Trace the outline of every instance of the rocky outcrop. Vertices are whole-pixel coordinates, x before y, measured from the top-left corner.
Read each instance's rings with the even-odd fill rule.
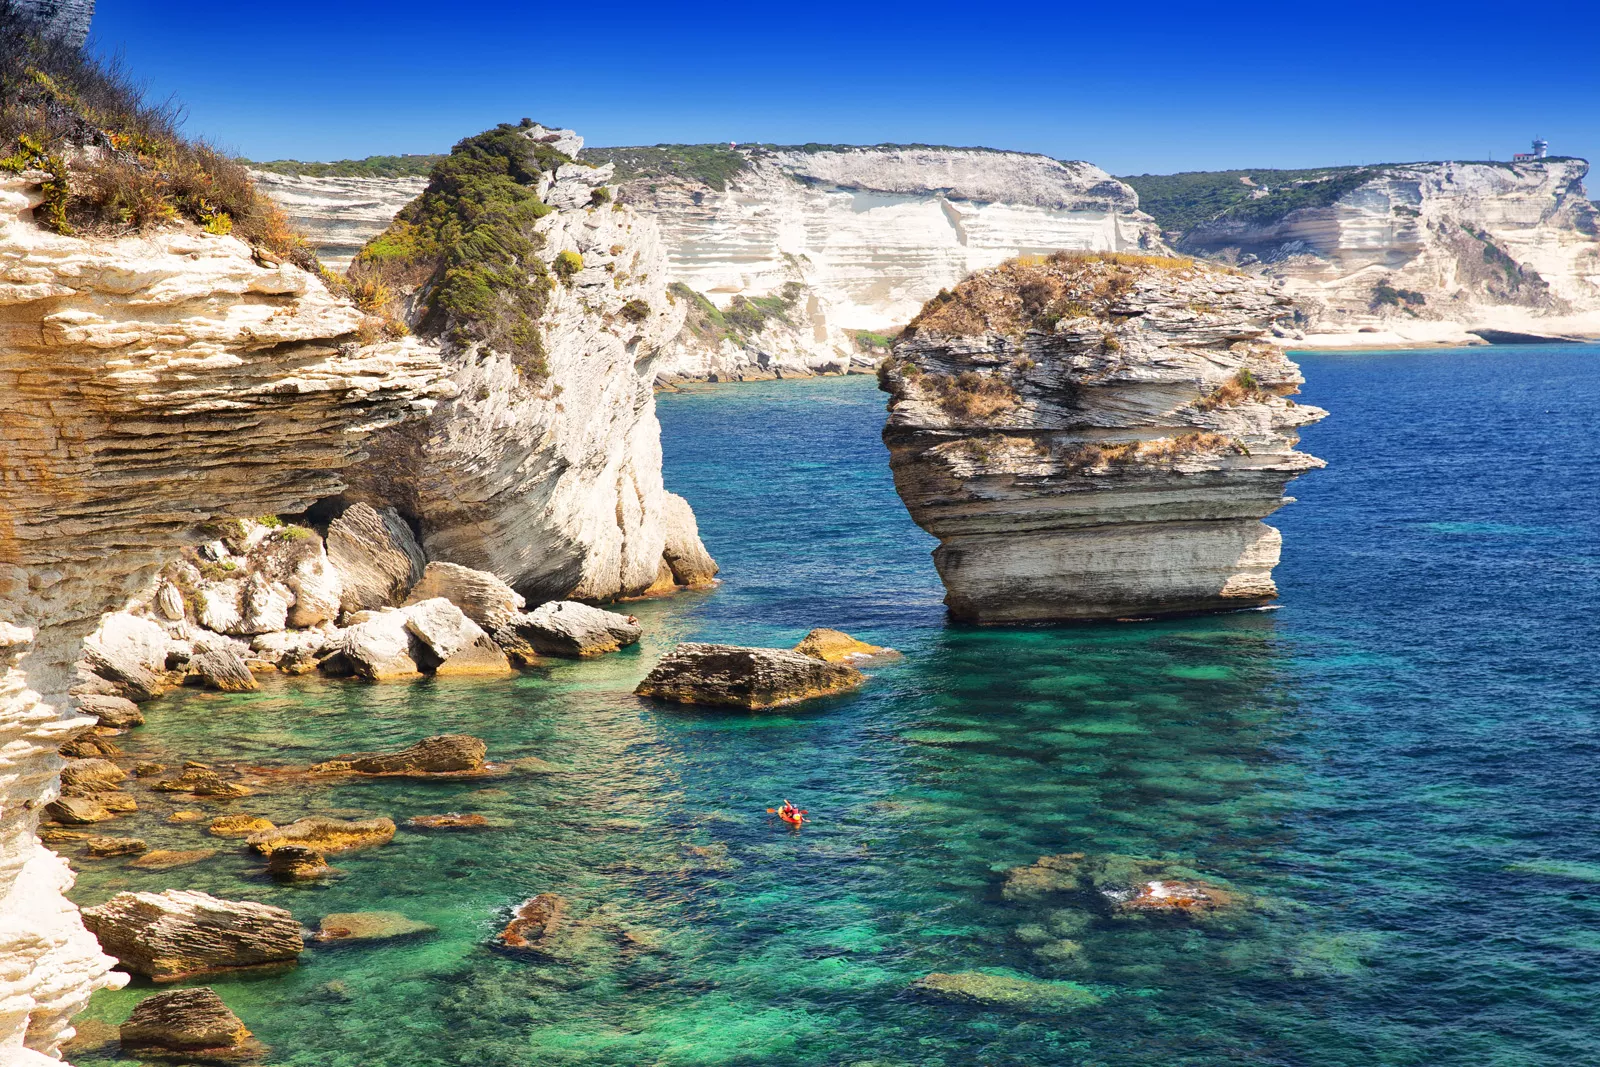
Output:
[[[667,256],[655,222],[611,200],[610,168],[548,163],[530,187],[555,209],[536,222],[530,236],[552,273],[534,329],[543,358],[536,362],[477,341],[441,343],[457,396],[436,409],[427,422],[382,436],[346,498],[394,508],[415,524],[426,556],[493,574],[534,603],[566,597],[596,601],[642,593],[656,584],[664,561],[666,499],[653,391],[656,359],[683,322],[684,309],[666,299]],[[534,126],[520,132],[532,140],[577,152],[583,143],[576,134]],[[425,329],[421,305],[414,308],[414,328]]]
[[[841,631],[825,628],[817,628],[810,631],[794,648],[794,652],[831,663],[848,662],[888,654],[895,654],[893,650],[863,642]]]
[[[396,830],[394,822],[384,817],[362,820],[342,820],[326,817],[315,816],[300,819],[288,825],[250,835],[246,840],[251,850],[270,857],[278,849],[288,845],[294,845],[326,855],[380,846],[392,840]]]
[[[392,177],[388,178],[293,175],[252,168],[251,175],[258,188],[272,198],[284,211],[292,225],[307,238],[322,263],[332,270],[344,271],[361,247],[388,227],[400,209],[424,190],[427,179],[419,177]]]
[[[475,737],[457,734],[428,737],[404,749],[393,752],[360,753],[340,755],[329,761],[312,766],[313,772],[414,776],[480,771],[483,767],[487,749],[485,742]]]
[[[512,626],[540,653],[565,657],[584,658],[605,654],[637,643],[642,635],[642,628],[634,618],[572,601],[561,601],[543,604],[533,612],[517,617]]]
[[[130,1058],[172,1060],[186,1063],[239,1063],[260,1058],[267,1051],[210,987],[197,987],[156,993],[142,1000],[119,1030],[122,1055]]]
[[[512,918],[493,942],[496,947],[514,952],[542,956],[553,955],[552,949],[565,919],[566,901],[556,893],[542,893],[523,902],[514,910]]]
[[[334,873],[334,868],[328,865],[324,856],[316,850],[302,845],[282,844],[274,847],[268,857],[267,874],[280,881],[305,881],[319,879]]]
[[[175,981],[199,975],[295,963],[304,946],[300,927],[287,910],[253,902],[223,900],[200,891],[168,890],[162,893],[120,893],[101,906],[83,909],[83,922],[122,967],[160,982]]]
[[[954,617],[981,622],[1137,617],[1249,607],[1272,600],[1281,536],[1259,520],[1284,504],[1285,483],[1322,462],[1294,450],[1298,428],[1326,414],[1288,399],[1302,380],[1296,366],[1265,338],[1290,301],[1266,281],[1204,263],[1164,258],[1060,255],[1041,261],[1018,261],[974,276],[916,318],[881,379],[892,400],[884,434],[898,491],[915,521],[941,541],[934,555]]]
[[[1091,990],[1071,982],[1050,981],[978,972],[932,973],[912,984],[913,990],[922,995],[941,1000],[993,1009],[1042,1014],[1057,1014],[1098,1004],[1104,998]]]
[[[880,146],[874,147],[738,149],[729,164],[737,169],[721,188],[696,175],[648,162],[628,168],[621,198],[659,220],[669,248],[669,278],[710,299],[729,321],[681,335],[657,367],[660,380],[741,380],[870,369],[880,356],[856,331],[884,331],[904,325],[930,297],[970,273],[1023,253],[1070,249],[1122,251],[1161,247],[1154,223],[1139,211],[1136,194],[1095,166],[1027,154],[980,149]],[[604,157],[625,166],[638,149],[605,149]]]
[[[759,709],[776,707],[846,691],[860,685],[866,678],[856,669],[788,650],[694,643],[679,644],[662,658],[635,690],[637,695],[675,703]]]
[[[1285,334],[1298,347],[1387,346],[1417,344],[1475,344],[1487,339],[1573,334],[1600,336],[1600,214],[1585,192],[1586,160],[1553,158],[1526,162],[1437,162],[1332,170],[1325,177],[1282,186],[1263,174],[1255,199],[1188,230],[1179,240],[1179,249],[1249,265],[1282,282],[1299,307],[1300,317]],[[1292,207],[1319,186],[1330,191],[1326,203]],[[1272,211],[1275,193],[1289,209]]]
[[[389,606],[398,602],[423,574],[426,559],[409,526],[393,508],[375,509],[364,503],[356,503],[329,524],[326,540],[327,558],[338,576],[340,588],[339,604],[342,611],[353,612]]]
[[[370,432],[426,410],[445,389],[437,353],[411,340],[358,347],[362,314],[304,270],[257,256],[244,242],[177,224],[138,236],[94,240],[58,235],[34,225],[30,212],[43,201],[42,174],[0,175],[0,383],[6,429],[0,440],[0,663],[0,959],[0,1048],[53,1056],[91,992],[122,981],[62,894],[73,878],[66,864],[40,845],[33,833],[45,804],[55,798],[60,746],[96,722],[71,712],[67,694],[82,642],[103,615],[145,591],[178,548],[204,539],[197,527],[211,516],[295,513],[342,488],[340,471],[359,455]]]
[[[13,17],[31,20],[37,25],[44,35],[55,39],[72,48],[83,46],[89,32],[97,0],[12,0],[10,7]]]

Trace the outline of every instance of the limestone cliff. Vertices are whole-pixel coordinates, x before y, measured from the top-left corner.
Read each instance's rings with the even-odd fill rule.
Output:
[[[462,143],[457,152],[520,153],[513,141],[539,148],[538,160],[517,158],[512,170],[529,169],[518,187],[539,197],[524,204],[537,219],[505,239],[525,242],[528,262],[515,264],[522,293],[494,284],[496,304],[476,328],[456,310],[470,301],[445,289],[452,267],[385,266],[398,257],[374,258],[374,252],[411,240],[429,225],[424,215],[405,214],[356,261],[356,278],[375,264],[394,285],[414,327],[437,338],[458,393],[424,420],[380,436],[371,459],[352,475],[351,497],[396,508],[416,525],[429,557],[492,572],[534,603],[561,598],[605,599],[664,590],[703,579],[680,561],[705,556],[692,524],[672,521],[680,502],[663,487],[659,431],[653,396],[656,358],[682,324],[686,306],[666,295],[667,260],[656,223],[611,199],[611,168],[572,163],[583,143],[574,132],[531,125],[508,134],[508,126]],[[406,211],[431,211],[432,191]],[[506,328],[518,313],[527,315],[525,328]]]
[[[427,178],[409,177],[318,176],[279,173],[252,168],[250,174],[259,189],[271,197],[285,212],[291,224],[306,237],[322,263],[330,269],[343,271],[363,245],[388,227],[400,209],[422,192]]]
[[[1164,257],[1061,254],[1012,262],[975,275],[929,303],[912,322],[880,376],[892,399],[885,434],[897,489],[916,522],[941,540],[934,554],[953,617],[980,622],[1138,617],[1254,606],[1277,595],[1270,574],[1279,557],[1280,534],[1259,520],[1283,505],[1285,483],[1322,462],[1295,450],[1297,428],[1326,414],[1288,399],[1302,380],[1296,366],[1266,339],[1273,322],[1293,309],[1286,295],[1266,281],[1218,266]]]
[[[1525,162],[1443,162],[1331,169],[1326,172],[1231,174],[1232,191],[1249,189],[1249,197],[1189,227],[1176,239],[1179,250],[1244,264],[1282,282],[1302,311],[1290,340],[1305,347],[1421,343],[1477,343],[1482,336],[1600,334],[1600,215],[1584,193],[1585,160],[1552,158]]]
[[[731,157],[721,173],[681,165],[684,154],[707,147],[694,145],[675,154],[671,149],[604,149],[592,154],[622,166],[622,199],[659,219],[668,245],[670,279],[705,295],[722,310],[750,309],[749,301],[774,298],[790,285],[799,286],[792,314],[754,337],[683,335],[659,363],[663,380],[766,377],[872,366],[878,357],[857,344],[856,331],[882,331],[903,325],[926,300],[974,270],[993,266],[1014,255],[1067,249],[1118,251],[1161,247],[1155,228],[1130,189],[1090,164],[1013,152],[911,146],[721,149]]]
[[[436,351],[410,338],[363,348],[356,342],[363,315],[298,266],[271,263],[241,241],[181,222],[141,235],[88,239],[58,235],[32,223],[47,174],[27,173],[0,179],[0,518],[0,961],[0,1058],[7,1063],[47,1062],[70,1031],[69,1020],[94,990],[121,981],[62,895],[72,874],[34,835],[41,808],[57,793],[58,746],[94,722],[69,711],[65,692],[81,640],[107,612],[143,588],[181,546],[201,538],[197,527],[210,516],[295,512],[342,489],[341,471],[359,457],[372,432],[425,412],[449,390]]]

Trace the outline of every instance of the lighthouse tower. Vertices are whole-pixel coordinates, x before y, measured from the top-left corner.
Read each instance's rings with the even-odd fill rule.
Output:
[[[1535,159],[1543,159],[1548,157],[1548,145],[1547,141],[1541,138],[1535,138],[1532,143],[1532,154]]]

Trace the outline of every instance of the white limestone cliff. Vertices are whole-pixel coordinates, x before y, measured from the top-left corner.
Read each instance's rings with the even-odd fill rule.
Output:
[[[85,240],[47,232],[31,222],[42,173],[0,179],[0,395],[5,397],[0,453],[0,851],[0,1062],[50,1062],[91,992],[121,982],[63,895],[72,874],[34,835],[42,808],[57,792],[58,746],[94,722],[71,711],[66,695],[71,665],[100,616],[147,587],[158,570],[211,516],[295,512],[342,489],[341,471],[359,456],[370,433],[426,411],[449,391],[436,351],[411,339],[364,348],[354,342],[363,316],[315,277],[291,265],[269,265],[241,241],[178,224],[143,236]]]
[[[1326,414],[1287,399],[1301,381],[1298,370],[1268,338],[1271,324],[1292,308],[1284,294],[1264,280],[1201,262],[1160,257],[1059,255],[980,272],[925,308],[908,329],[880,376],[892,400],[884,434],[897,489],[916,523],[940,539],[934,554],[952,616],[977,623],[1156,616],[1257,606],[1273,599],[1281,536],[1260,520],[1284,504],[1285,483],[1322,462],[1295,450],[1298,428]]]
[[[1485,334],[1600,335],[1600,215],[1584,190],[1585,160],[1555,158],[1514,163],[1421,163],[1380,167],[1328,206],[1304,208],[1264,221],[1227,215],[1191,229],[1177,244],[1184,251],[1255,264],[1267,275],[1282,281],[1303,312],[1297,330],[1287,336],[1295,347],[1479,343]]]
[[[307,238],[322,263],[331,270],[344,271],[357,251],[369,240],[389,226],[398,211],[423,191],[427,179],[418,177],[324,177],[284,174],[252,168],[250,174],[258,189],[272,198],[284,211],[293,227]]]

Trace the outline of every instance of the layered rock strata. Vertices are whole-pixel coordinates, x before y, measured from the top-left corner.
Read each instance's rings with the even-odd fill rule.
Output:
[[[437,352],[410,340],[363,348],[355,345],[363,316],[304,270],[259,259],[244,242],[176,226],[138,237],[89,240],[53,234],[33,225],[31,212],[43,199],[40,173],[0,179],[0,471],[0,756],[0,991],[0,1059],[45,1062],[71,1033],[69,1021],[95,989],[121,983],[62,892],[73,878],[65,862],[42,847],[34,833],[43,806],[57,796],[58,748],[96,722],[71,712],[66,695],[81,640],[106,612],[149,586],[159,567],[212,515],[295,512],[343,488],[340,476],[374,430],[427,410],[445,390]]]
[[[934,554],[952,616],[977,623],[1112,618],[1223,610],[1264,604],[1277,594],[1271,575],[1282,537],[1259,520],[1283,505],[1285,483],[1322,462],[1295,450],[1298,428],[1326,414],[1288,399],[1302,381],[1297,367],[1266,339],[1273,322],[1291,308],[1287,297],[1264,280],[1198,262],[1163,257],[1059,255],[981,272],[927,306],[913,322],[881,377],[892,399],[884,435],[898,491],[915,521],[941,540]]]
[[[416,526],[426,556],[492,573],[534,603],[565,597],[598,601],[686,584],[699,573],[671,561],[705,556],[692,524],[667,521],[674,504],[662,483],[660,435],[653,397],[656,358],[683,323],[684,307],[666,299],[667,257],[655,222],[611,200],[610,168],[563,163],[539,175],[536,192],[554,210],[537,221],[532,235],[555,275],[536,328],[547,365],[538,373],[480,343],[442,345],[456,393],[423,423],[384,435],[355,477],[349,498],[396,509]],[[583,142],[576,134],[534,126],[521,132],[538,143],[577,155]],[[420,290],[411,297],[420,321]]]
[[[789,650],[686,642],[676,646],[662,658],[635,690],[637,695],[666,702],[757,710],[792,704],[853,689],[865,681],[865,676],[853,667]]]
[[[418,177],[327,177],[282,174],[253,168],[250,175],[260,190],[270,196],[283,209],[291,224],[308,238],[320,261],[330,269],[344,271],[364,244],[387,228],[401,208],[423,191],[427,179]]]
[[[1518,163],[1423,163],[1377,167],[1350,177],[1336,171],[1323,181],[1347,186],[1331,203],[1279,213],[1235,210],[1188,230],[1177,243],[1181,250],[1249,264],[1282,282],[1301,310],[1288,337],[1296,347],[1479,343],[1525,336],[1600,335],[1600,216],[1582,184],[1590,166],[1582,159],[1549,159]]]
[[[162,893],[121,893],[99,907],[83,909],[83,920],[105,951],[116,957],[122,967],[160,982],[168,982],[205,974],[293,964],[304,947],[301,927],[287,910],[254,902],[224,900],[199,891],[168,890]]]

